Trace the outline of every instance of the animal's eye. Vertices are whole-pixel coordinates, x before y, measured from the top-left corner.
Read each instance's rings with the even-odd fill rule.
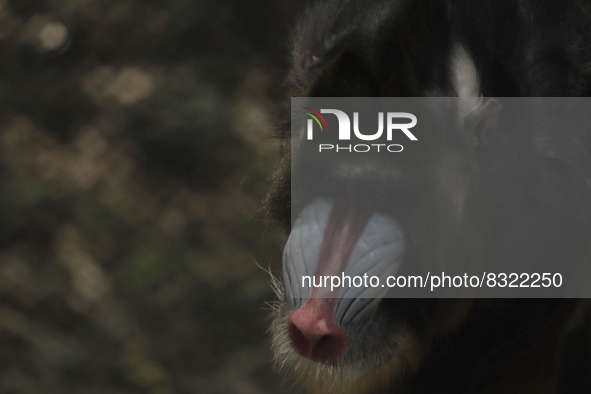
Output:
[[[378,201],[382,202],[386,202],[389,200],[389,196],[387,192],[383,190],[378,190],[376,194],[376,197]]]

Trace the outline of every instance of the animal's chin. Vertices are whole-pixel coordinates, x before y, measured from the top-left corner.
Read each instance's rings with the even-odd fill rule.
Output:
[[[282,354],[285,358],[290,360],[289,365],[284,365],[284,372],[293,377],[295,381],[313,393],[332,394],[343,394],[361,392],[365,392],[359,389],[366,373],[362,372],[363,370],[362,365],[352,362],[343,361],[335,365],[331,365],[309,359],[309,358],[301,356],[291,347],[287,354]],[[277,360],[281,366],[283,360]]]
[[[314,360],[299,354],[290,344],[288,337],[287,329],[282,332],[273,338],[276,362],[280,369],[312,393],[333,394],[345,394],[367,392],[377,389],[379,384],[388,383],[401,376],[398,372],[408,368],[409,364],[403,355],[396,354],[389,357],[381,357],[380,361],[366,357],[354,358],[354,351],[349,351],[339,359],[326,362],[322,360]],[[403,340],[404,344],[410,342]],[[354,342],[351,347],[356,347]],[[404,351],[404,346],[399,350]]]

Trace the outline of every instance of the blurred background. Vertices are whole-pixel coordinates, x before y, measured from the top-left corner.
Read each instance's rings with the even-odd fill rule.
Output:
[[[306,1],[283,0],[0,0],[0,393],[154,393],[225,393],[252,394],[292,392],[273,371],[269,345],[266,301],[274,300],[267,274],[257,266],[277,268],[280,263],[279,237],[265,228],[259,209],[278,153],[268,125],[270,111],[279,89],[273,89],[286,67],[290,27]]]

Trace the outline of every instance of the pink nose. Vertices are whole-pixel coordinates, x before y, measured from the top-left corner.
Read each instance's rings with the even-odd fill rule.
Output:
[[[335,320],[334,315],[334,305],[337,299],[321,298],[310,299],[303,307],[289,315],[288,320],[288,333],[293,347],[297,353],[314,361],[330,365],[335,365],[344,353],[346,349],[348,341],[348,335],[345,329],[339,326]]]

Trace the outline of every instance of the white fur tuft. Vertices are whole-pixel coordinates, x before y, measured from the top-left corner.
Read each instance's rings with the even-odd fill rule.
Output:
[[[480,89],[480,80],[478,72],[474,63],[471,57],[464,47],[464,46],[458,43],[452,51],[450,62],[450,67],[453,84],[456,94],[460,99],[458,116],[462,120],[471,112],[481,104],[482,100]]]

